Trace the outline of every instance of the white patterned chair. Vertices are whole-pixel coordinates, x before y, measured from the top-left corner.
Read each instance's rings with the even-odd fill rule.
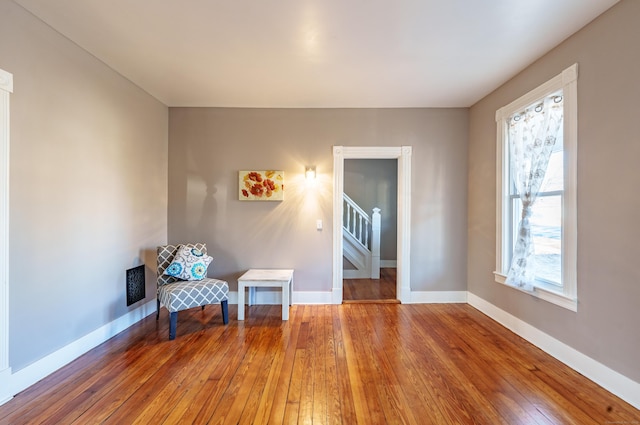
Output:
[[[170,314],[170,324],[169,339],[174,340],[176,335],[177,319],[178,312],[190,308],[199,307],[220,302],[222,311],[223,324],[228,324],[228,297],[229,287],[226,281],[206,277],[206,268],[203,280],[182,280],[164,273],[171,264],[180,246],[185,246],[199,250],[206,256],[206,244],[197,243],[195,244],[173,245],[158,246],[157,251],[157,309],[156,320],[158,320],[161,305],[165,306]]]

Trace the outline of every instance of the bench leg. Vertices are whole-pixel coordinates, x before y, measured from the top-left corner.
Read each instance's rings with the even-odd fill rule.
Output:
[[[238,281],[238,311],[237,320],[239,321],[244,320],[245,312],[245,287],[244,282]]]
[[[289,320],[290,293],[290,284],[288,281],[287,283],[282,285],[282,320]]]

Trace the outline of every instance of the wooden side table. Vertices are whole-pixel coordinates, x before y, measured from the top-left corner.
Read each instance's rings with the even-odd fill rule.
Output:
[[[249,305],[255,304],[255,289],[258,287],[280,287],[282,291],[282,320],[289,320],[289,309],[292,291],[293,269],[250,269],[241,276],[238,280],[238,320],[244,320],[245,300],[245,288],[249,288]]]

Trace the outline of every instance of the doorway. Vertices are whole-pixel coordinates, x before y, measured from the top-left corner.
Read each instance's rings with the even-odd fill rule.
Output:
[[[344,207],[344,224],[351,227],[343,241],[344,258],[343,279],[343,303],[397,303],[396,288],[397,238],[397,159],[344,159],[344,179],[343,192],[346,196]],[[353,237],[353,230],[360,230],[360,241]]]
[[[334,189],[333,232],[333,274],[332,303],[340,305],[343,301],[343,241],[342,237],[343,215],[344,171],[344,159],[395,159],[397,163],[397,206],[396,299],[401,302],[407,303],[411,301],[410,280],[410,217],[411,201],[410,197],[411,189],[411,158],[412,146],[392,147],[362,147],[334,146]]]

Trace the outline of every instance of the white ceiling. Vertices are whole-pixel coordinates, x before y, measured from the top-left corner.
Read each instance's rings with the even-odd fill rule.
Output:
[[[289,107],[463,107],[470,106],[613,5],[616,0],[183,0],[14,0],[18,3],[168,106]]]

